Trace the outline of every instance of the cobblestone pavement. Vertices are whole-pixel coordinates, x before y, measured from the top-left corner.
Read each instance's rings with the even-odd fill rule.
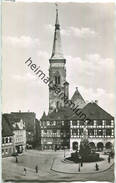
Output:
[[[36,180],[41,181],[39,182],[46,181],[56,181],[54,180],[61,181],[69,181],[67,182],[74,181],[89,181],[87,180],[94,181],[106,181],[113,182],[114,176],[114,168],[113,164],[110,168],[103,172],[91,173],[85,174],[87,173],[77,173],[77,175],[75,171],[75,174],[69,173],[71,174],[63,173],[56,172],[50,169],[54,167],[52,166],[56,166],[56,161],[54,165],[54,159],[57,159],[58,161],[63,159],[64,155],[64,152],[62,151],[52,152],[54,151],[45,151],[29,150],[22,155],[18,156],[18,163],[16,163],[16,161],[15,157],[4,158],[2,161],[2,174],[3,180]],[[39,170],[37,174],[36,174],[35,170],[35,166],[38,165]],[[64,166],[63,168],[65,171],[66,167],[66,163],[63,163],[62,161],[61,170],[63,165]],[[27,171],[26,175],[24,175],[24,166],[27,170]],[[69,153],[67,150],[66,155],[70,154]],[[105,167],[105,163],[103,161],[103,163]],[[68,166],[71,167],[72,165]],[[59,166],[58,164],[57,168]],[[20,182],[23,183],[22,181]]]

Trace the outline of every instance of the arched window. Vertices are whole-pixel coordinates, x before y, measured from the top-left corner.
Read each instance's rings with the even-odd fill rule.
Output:
[[[95,143],[94,142],[90,142],[89,144],[91,148],[91,149],[95,149]]]
[[[102,142],[98,142],[97,145],[98,150],[103,151],[103,148],[104,146]]]
[[[73,150],[78,150],[78,142],[73,142],[72,146],[73,144]]]
[[[55,84],[60,84],[60,76],[55,76]]]
[[[112,143],[111,142],[107,142],[105,146],[107,150],[108,149],[112,149]]]
[[[60,84],[60,76],[58,76],[58,84]]]
[[[58,71],[57,73],[56,71],[55,76],[55,84],[60,84],[61,83],[61,79]]]

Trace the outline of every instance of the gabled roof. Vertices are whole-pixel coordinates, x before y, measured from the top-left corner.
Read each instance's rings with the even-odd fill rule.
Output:
[[[73,115],[73,111],[68,107],[63,107],[61,108],[57,111],[54,110],[54,111],[50,113],[46,116],[44,116],[46,115],[42,116],[41,120],[68,120],[69,116]]]
[[[107,119],[111,120],[115,118],[103,109],[97,104],[94,102],[90,103],[92,102],[88,103],[83,109],[84,114],[85,113],[88,118],[93,119],[104,119],[109,120]]]
[[[37,115],[33,112],[22,112],[21,111],[17,112],[5,113],[5,114],[9,120],[10,124],[15,124],[13,123],[18,122],[22,119],[23,120],[25,124],[26,130],[31,131],[35,130],[34,129],[34,123],[36,116]]]
[[[78,104],[79,108],[83,108],[86,104],[84,100],[77,87],[76,86],[76,90],[71,99],[72,102],[77,106]]]
[[[14,136],[13,135],[13,131],[12,126],[9,122],[8,118],[3,114],[2,117],[2,137]]]
[[[115,118],[112,116],[104,110],[98,105],[94,102],[91,103],[91,102],[87,104],[84,108],[79,110],[78,113],[78,115],[80,111],[82,115],[83,114],[87,115],[86,116],[86,119],[90,119],[94,120],[94,119],[98,120],[96,119],[101,120],[112,120]],[[81,121],[82,117],[81,119],[81,114],[80,116],[75,114],[75,116],[74,114],[71,118],[70,116],[70,121],[71,119],[75,120],[73,119],[77,120],[75,119],[80,119]]]
[[[46,116],[45,112],[44,112],[41,118],[41,120],[45,120],[47,116]]]
[[[9,114],[7,113],[2,114],[8,119],[10,124],[12,124],[16,122],[18,122],[22,119],[20,117],[12,114],[12,113]]]

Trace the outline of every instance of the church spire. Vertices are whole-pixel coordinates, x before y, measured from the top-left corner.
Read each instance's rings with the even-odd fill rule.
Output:
[[[55,28],[54,39],[53,44],[52,55],[50,60],[59,59],[63,59],[64,60],[62,49],[61,38],[60,31],[60,27],[58,15],[58,6],[56,3],[56,17]]]

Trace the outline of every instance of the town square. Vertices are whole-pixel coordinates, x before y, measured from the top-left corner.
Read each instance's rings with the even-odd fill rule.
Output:
[[[94,180],[99,181],[106,181],[113,182],[113,168],[114,170],[113,162],[112,160],[109,164],[107,160],[108,155],[104,155],[105,161],[101,163],[99,163],[99,170],[100,171],[96,172],[95,167],[95,163],[91,163],[86,165],[86,162],[83,166],[80,171],[79,173],[78,168],[78,164],[63,163],[64,157],[64,151],[58,151],[54,152],[50,150],[44,152],[33,150],[29,150],[22,155],[18,156],[18,163],[16,163],[16,158],[14,157],[10,157],[3,159],[3,179],[10,180],[16,180],[18,179],[23,180],[27,180],[52,181],[50,180],[55,181],[55,180],[60,181],[67,181],[67,182],[79,180],[77,181],[83,181],[87,180],[94,181]],[[27,171],[26,176],[24,173],[24,167],[26,167]],[[35,166],[38,165],[38,173],[36,173]],[[70,151],[66,151],[66,156],[68,156],[69,152]]]

